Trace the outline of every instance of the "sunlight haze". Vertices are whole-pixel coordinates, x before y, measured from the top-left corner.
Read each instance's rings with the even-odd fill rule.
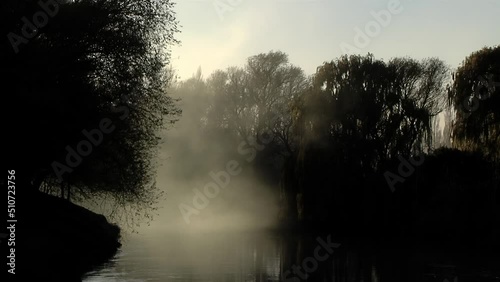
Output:
[[[182,45],[173,47],[172,54],[172,63],[182,80],[190,78],[200,65],[205,78],[215,70],[237,65],[243,65],[248,57],[271,50],[279,50],[289,54],[290,62],[302,68],[308,75],[313,74],[318,66],[342,55],[340,46],[342,42],[353,45],[356,26],[363,31],[367,23],[374,20],[371,13],[386,10],[390,0],[343,1],[337,0],[278,0],[260,1],[238,0],[183,0],[176,4],[177,17],[180,22],[182,32],[177,36]],[[378,35],[373,37],[368,45],[361,49],[361,54],[372,53],[378,58],[387,59],[398,56],[409,56],[415,58],[438,57],[448,63],[452,68],[456,68],[468,54],[485,46],[490,46],[498,43],[500,35],[496,27],[500,27],[500,1],[488,0],[471,1],[427,0],[422,1],[400,0],[401,13],[392,15],[390,22],[386,27],[382,27]]]

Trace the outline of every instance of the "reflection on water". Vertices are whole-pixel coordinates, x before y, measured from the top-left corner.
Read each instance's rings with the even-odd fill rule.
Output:
[[[124,243],[121,252],[102,269],[90,273],[82,280],[88,282],[113,281],[257,281],[325,281],[339,282],[362,281],[366,282],[437,281],[441,282],[484,281],[500,281],[500,260],[472,254],[459,252],[447,254],[422,247],[401,249],[387,246],[372,246],[335,242],[331,236],[280,236],[263,233],[230,233],[210,234],[169,234],[141,236],[137,235],[129,237]]]
[[[134,236],[124,242],[121,252],[104,269],[91,273],[84,281],[92,282],[103,281],[279,281],[280,265],[280,249],[279,239],[275,237],[258,235],[245,235],[233,233],[231,234],[166,234],[160,237],[149,237]]]

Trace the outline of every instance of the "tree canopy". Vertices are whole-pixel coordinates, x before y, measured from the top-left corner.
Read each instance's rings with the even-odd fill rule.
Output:
[[[434,58],[418,61],[407,58],[395,58],[386,63],[369,55],[363,56],[345,56],[319,67],[314,77],[312,90],[303,96],[297,112],[295,123],[299,135],[303,137],[303,147],[318,142],[328,142],[321,145],[333,148],[343,155],[342,160],[354,164],[358,167],[370,168],[375,171],[380,164],[401,154],[407,155],[431,146],[431,121],[444,109],[445,95],[443,83],[447,76],[447,68],[443,62]]]
[[[248,58],[246,65],[242,68],[238,67],[231,67],[224,71],[216,71],[209,79],[207,83],[215,95],[214,102],[207,114],[208,125],[217,128],[226,128],[232,131],[244,140],[265,138],[269,138],[285,152],[291,153],[293,144],[291,130],[292,123],[291,114],[291,103],[303,94],[308,85],[308,81],[302,69],[291,64],[286,54],[279,51],[272,51],[267,53],[262,53]]]
[[[178,31],[173,5],[170,1],[156,1],[95,0],[91,1],[49,1],[50,5],[44,8],[36,1],[3,1],[2,31],[12,36],[6,37],[2,45],[1,60],[1,71],[4,78],[15,86],[6,98],[13,111],[12,118],[22,118],[26,124],[12,123],[9,128],[16,136],[30,144],[18,151],[30,183],[35,188],[73,187],[76,195],[90,197],[104,193],[112,196],[120,202],[140,202],[149,203],[155,198],[154,171],[154,155],[159,138],[158,131],[167,122],[173,122],[180,111],[165,91],[172,77],[168,69],[170,54],[169,47],[178,42],[174,36]],[[43,25],[33,15],[41,11],[49,15]],[[23,17],[39,26],[35,30],[27,24]]]
[[[442,235],[453,229],[458,238],[479,238],[458,227],[457,223],[465,219],[468,228],[477,225],[489,232],[496,232],[488,226],[499,217],[493,214],[498,212],[498,166],[483,156],[491,149],[480,152],[479,148],[488,141],[491,145],[483,148],[497,149],[494,145],[497,140],[495,123],[485,123],[480,117],[485,116],[491,121],[496,112],[495,103],[489,100],[483,113],[483,108],[457,113],[457,108],[466,101],[466,109],[470,109],[473,90],[489,99],[494,98],[496,75],[494,53],[489,48],[478,52],[481,58],[467,59],[468,63],[460,67],[453,78],[448,66],[438,58],[414,59],[405,57],[386,60],[376,59],[372,54],[344,56],[320,65],[312,77],[306,77],[303,71],[289,62],[286,54],[277,50],[249,57],[244,67],[235,66],[216,71],[207,79],[203,79],[200,72],[187,81],[178,84],[174,90],[185,102],[200,135],[196,135],[210,151],[225,152],[243,140],[247,151],[252,161],[252,176],[279,190],[281,209],[278,217],[288,223],[297,223],[303,226],[328,226],[346,233],[353,234],[382,227],[381,236],[392,236],[397,233],[414,232],[417,236]],[[468,130],[469,125],[474,131],[470,132],[472,146],[461,146],[459,132]],[[461,118],[468,119],[467,127],[457,128]],[[271,142],[261,142],[268,134]],[[454,135],[452,145],[449,136],[452,131]],[[488,83],[480,82],[483,76]],[[205,169],[199,163],[196,168]],[[235,152],[230,157],[238,158]],[[476,112],[478,117],[470,118]],[[211,149],[223,147],[220,151]],[[449,148],[437,148],[442,145]]]
[[[455,111],[455,119],[452,130],[453,141],[455,146],[466,150],[479,151],[493,158],[499,159],[500,133],[500,46],[496,46],[482,49],[473,53],[466,58],[454,74],[454,79],[449,91],[449,102]]]

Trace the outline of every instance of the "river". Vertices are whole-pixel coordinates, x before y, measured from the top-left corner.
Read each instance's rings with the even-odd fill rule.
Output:
[[[306,235],[294,235],[286,236],[263,232],[236,232],[178,233],[166,232],[162,233],[143,235],[139,234],[129,235],[123,240],[123,246],[115,258],[101,268],[87,274],[83,281],[87,282],[122,281],[130,282],[149,281],[318,281],[362,281],[366,282],[437,281],[442,282],[475,281],[500,281],[500,259],[462,252],[445,253],[424,247],[398,248],[387,246],[369,246],[365,244],[335,242],[333,237],[327,234],[318,236]]]

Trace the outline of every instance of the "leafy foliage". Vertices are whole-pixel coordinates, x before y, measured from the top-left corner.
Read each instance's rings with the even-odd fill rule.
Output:
[[[178,42],[173,36],[178,32],[173,5],[170,1],[156,1],[95,0],[91,1],[69,1],[59,5],[57,14],[49,19],[48,24],[38,30],[36,36],[20,46],[18,54],[14,54],[9,42],[2,45],[2,75],[16,86],[8,97],[8,102],[26,122],[21,126],[17,123],[12,125],[12,130],[20,138],[29,141],[31,145],[23,148],[22,157],[32,186],[49,190],[60,187],[62,191],[72,189],[74,197],[92,198],[104,194],[111,195],[119,204],[132,203],[148,206],[159,196],[154,183],[155,162],[154,158],[159,139],[158,132],[166,122],[174,122],[179,112],[173,99],[165,94],[171,78],[168,68],[170,54],[169,47]],[[21,15],[31,15],[40,9],[34,1],[7,1],[4,5],[7,16],[5,30],[17,32],[21,29]],[[113,132],[101,132],[104,138],[98,138],[87,156],[81,156],[81,162],[72,166],[68,164],[68,147],[77,150],[80,143],[88,138],[82,131],[100,130],[103,120]],[[54,166],[55,161],[64,166],[64,173],[58,173]]]
[[[333,148],[342,161],[353,163],[356,167],[376,170],[384,162],[401,154],[408,155],[429,147],[431,140],[431,120],[443,109],[445,99],[443,83],[448,70],[442,61],[435,59],[428,59],[421,62],[406,58],[396,58],[386,63],[376,59],[371,55],[344,57],[321,66],[315,75],[312,90],[304,96],[296,116],[296,126],[298,134],[303,137],[302,146],[308,146],[317,142],[328,142],[319,145]]]
[[[485,48],[473,53],[465,59],[454,75],[454,79],[453,83],[449,89],[449,104],[454,107],[456,112],[455,119],[452,130],[453,134],[453,141],[455,146],[466,150],[479,151],[493,158],[499,159],[500,153],[498,149],[500,142],[500,46]]]

